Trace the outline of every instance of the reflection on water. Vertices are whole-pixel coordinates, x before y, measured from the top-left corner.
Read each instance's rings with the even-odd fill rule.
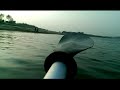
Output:
[[[44,65],[44,61],[46,57],[50,53],[51,53],[56,46],[54,43],[58,43],[58,42],[60,38],[57,38],[53,40],[51,39],[49,40],[50,36],[51,38],[58,37],[57,35],[48,35],[44,34],[28,33],[7,31],[0,31],[0,78],[43,78],[44,74],[45,76]]]
[[[15,37],[10,33],[3,32],[2,34],[0,31],[0,46],[1,50],[10,49],[12,48],[13,44],[13,40]]]

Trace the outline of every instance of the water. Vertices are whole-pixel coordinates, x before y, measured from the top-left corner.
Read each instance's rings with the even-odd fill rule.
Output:
[[[43,79],[44,75],[45,77],[44,65],[44,61],[47,56],[55,49],[58,43],[62,36],[62,35],[45,34],[29,33],[22,32],[8,31],[0,31],[0,79]],[[74,57],[75,61],[77,62],[78,70],[77,74],[75,78],[77,79],[96,78],[101,79],[99,78],[106,79],[116,79],[120,78],[120,68],[119,70],[120,64],[120,55],[119,57],[120,49],[120,41],[119,39],[111,38],[104,38],[92,37],[92,38],[94,41],[94,47],[78,54]]]

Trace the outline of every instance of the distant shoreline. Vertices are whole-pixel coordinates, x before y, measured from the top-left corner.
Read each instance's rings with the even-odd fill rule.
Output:
[[[63,35],[71,33],[77,33],[84,34],[91,37],[95,37],[108,38],[115,38],[113,37],[107,36],[103,36],[88,34],[86,34],[82,32],[69,32],[65,31],[61,32],[52,31],[45,29],[36,27],[36,26],[23,23],[13,23],[3,22],[5,23],[0,23],[0,30],[14,31],[26,32],[37,33],[48,34],[52,34]],[[120,37],[114,37],[116,38],[120,38]]]

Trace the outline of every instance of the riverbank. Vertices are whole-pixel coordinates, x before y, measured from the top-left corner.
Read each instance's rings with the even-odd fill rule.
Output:
[[[0,23],[0,30],[5,30],[14,31],[27,32],[37,33],[50,34],[54,34],[63,35],[71,33],[76,33],[83,34],[85,33],[81,32],[68,32],[64,31],[62,32],[52,31],[45,29],[37,27],[36,26],[23,23],[15,23],[3,22],[5,23]],[[89,34],[85,34],[86,35],[90,36],[91,37],[95,37],[108,38],[112,38],[114,37],[106,36],[101,36]],[[119,36],[118,38],[120,38]]]
[[[37,27],[36,26],[23,23],[8,23],[4,22],[6,23],[0,23],[0,30],[4,30],[15,31],[30,32],[36,33],[40,33],[53,34],[61,34],[58,32],[52,31],[45,29]],[[36,29],[37,29],[37,30],[36,31]]]

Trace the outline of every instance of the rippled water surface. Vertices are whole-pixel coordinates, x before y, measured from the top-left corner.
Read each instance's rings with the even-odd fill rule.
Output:
[[[5,79],[9,78],[26,79],[33,79],[38,78],[36,79],[41,79],[43,78],[45,74],[44,67],[44,61],[47,56],[54,50],[62,36],[63,35],[44,34],[30,33],[10,31],[0,31],[0,78],[5,78]],[[78,68],[78,72],[76,76],[77,79],[90,78],[102,78],[106,79],[110,78],[115,79],[120,78],[120,39],[110,38],[105,38],[91,37],[94,41],[94,47],[92,48],[82,52],[76,55],[74,58],[77,63]]]

